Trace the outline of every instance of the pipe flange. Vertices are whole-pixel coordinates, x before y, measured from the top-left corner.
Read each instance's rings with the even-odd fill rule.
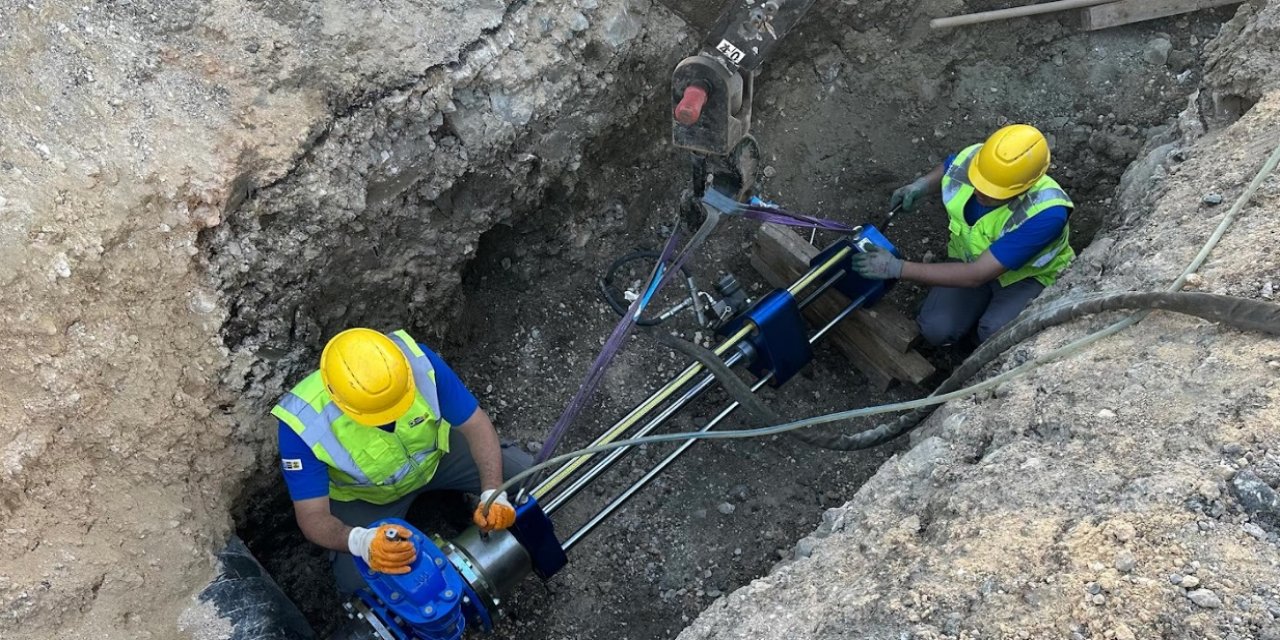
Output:
[[[437,544],[454,567],[481,600],[480,604],[490,611],[497,611],[501,601],[495,586],[490,582],[474,560],[464,549],[448,541],[437,539]]]

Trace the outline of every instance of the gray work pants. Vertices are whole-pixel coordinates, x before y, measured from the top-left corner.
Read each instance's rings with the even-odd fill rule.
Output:
[[[1035,278],[1028,278],[1003,288],[997,280],[972,288],[934,287],[928,292],[917,320],[922,337],[930,344],[937,346],[956,343],[966,336],[976,325],[978,342],[983,342],[1011,321],[1037,296],[1045,289]]]
[[[404,518],[416,498],[423,493],[431,491],[451,490],[479,494],[481,490],[479,472],[465,439],[456,428],[450,431],[449,444],[450,452],[443,457],[432,479],[420,489],[389,504],[379,505],[359,500],[346,502],[330,500],[331,513],[349,526],[367,527],[375,521],[386,518]],[[330,558],[339,592],[349,594],[364,586],[364,582],[355,564],[353,556],[349,553],[331,552]],[[532,465],[533,458],[517,447],[504,444],[502,450],[503,480],[509,479]]]

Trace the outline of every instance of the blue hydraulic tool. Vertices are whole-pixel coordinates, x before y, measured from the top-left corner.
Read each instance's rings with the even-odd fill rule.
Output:
[[[851,259],[855,252],[851,251],[838,261],[845,275],[834,283],[835,288],[852,300],[862,300],[862,306],[872,306],[885,295],[896,281],[874,280],[861,277],[852,270]],[[810,261],[810,266],[814,267],[824,264],[847,246],[857,252],[864,253],[873,245],[883,248],[900,258],[901,254],[877,228],[871,225],[860,226],[858,235],[843,238],[822,251]]]
[[[721,335],[733,335],[749,322],[756,328],[744,344],[749,360],[749,370],[759,378],[771,372],[770,386],[778,387],[785,383],[812,359],[807,327],[801,313],[800,305],[791,292],[785,289],[778,289],[767,295],[741,315],[719,329]],[[888,239],[873,226],[867,225],[859,228],[856,235],[843,238],[821,252],[810,261],[811,268],[827,267],[827,272],[834,274],[831,286],[845,295],[858,307],[870,306],[883,297],[894,282],[862,278],[853,271],[850,262],[853,254],[867,251],[873,245],[886,249],[896,256],[901,255]]]
[[[396,524],[409,530],[418,555],[407,574],[395,575],[373,572],[363,560],[356,558],[356,564],[368,587],[359,591],[348,609],[351,614],[366,620],[378,640],[459,640],[469,625],[488,631],[506,593],[531,572],[549,580],[566,562],[566,557],[549,519],[534,498],[525,496],[516,509],[516,522],[510,530],[481,534],[473,527],[452,541],[430,538],[407,522],[397,519],[385,519],[374,524]]]

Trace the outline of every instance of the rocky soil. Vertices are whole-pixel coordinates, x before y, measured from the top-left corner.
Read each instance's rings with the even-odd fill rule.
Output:
[[[656,243],[685,178],[680,157],[665,144],[668,70],[699,41],[708,3],[653,4],[648,0],[481,2],[279,3],[152,1],[7,3],[0,10],[0,173],[0,281],[5,284],[0,363],[10,382],[0,412],[0,638],[218,636],[228,625],[204,610],[182,614],[211,573],[211,554],[237,529],[322,629],[335,611],[319,553],[293,531],[274,465],[274,426],[264,413],[282,389],[308,367],[327,336],[348,325],[404,326],[438,345],[495,413],[504,434],[526,443],[544,435],[613,320],[594,298],[594,274],[616,254]],[[1176,136],[1225,126],[1266,95],[1273,60],[1241,53],[1274,40],[1274,22],[1236,23],[1230,37],[1209,43],[1227,9],[1096,34],[1079,34],[1067,20],[1027,20],[942,34],[928,32],[924,18],[997,4],[947,0],[910,5],[879,0],[820,7],[760,79],[756,132],[768,154],[766,195],[799,209],[859,222],[875,215],[891,189],[1006,120],[1032,120],[1055,137],[1056,173],[1078,199],[1077,244],[1086,244],[1100,223],[1134,264],[1113,258],[1086,273],[1165,268],[1187,256],[1145,251],[1145,185],[1167,183],[1167,157],[1198,159]],[[715,598],[764,573],[827,508],[854,492],[894,449],[839,456],[783,441],[695,449],[688,460],[580,549],[563,579],[518,593],[501,635],[670,637]],[[833,354],[821,353],[813,369],[770,400],[793,416],[917,395],[915,388],[873,397]],[[581,441],[679,363],[639,340],[621,359],[573,442]],[[739,225],[724,228],[697,267],[706,282],[723,269],[751,278],[742,252],[752,229]],[[938,221],[926,214],[895,222],[894,239],[916,257],[941,251]],[[1198,85],[1207,44],[1214,76],[1176,132],[1162,127]],[[1122,209],[1110,201],[1118,175],[1153,136],[1160,145],[1132,175]],[[1259,258],[1247,253],[1239,279],[1221,279],[1232,291],[1268,291]],[[1264,483],[1269,477],[1261,446],[1241,440],[1241,453]],[[1225,176],[1225,163],[1205,162],[1224,198],[1245,178]],[[1210,223],[1216,210],[1186,205],[1182,229]],[[717,406],[715,397],[674,426],[691,429]],[[920,291],[902,286],[891,303],[909,306]],[[1249,141],[1234,152],[1255,159],[1267,144]],[[590,501],[565,512],[569,525],[589,514]],[[662,453],[650,450],[625,469],[635,471]]]
[[[285,5],[227,0],[213,2],[5,3],[0,9],[0,245],[0,279],[5,286],[0,363],[10,383],[0,407],[0,634],[7,638],[86,637],[174,637],[180,612],[211,574],[212,554],[232,531],[231,513],[246,484],[272,484],[273,429],[260,413],[279,386],[266,361],[296,361],[335,322],[330,312],[354,304],[351,321],[409,321],[408,316],[359,316],[358,297],[340,303],[322,291],[353,293],[389,281],[397,313],[420,312],[451,290],[476,238],[515,204],[532,200],[557,176],[576,169],[581,146],[663,80],[684,24],[645,0],[567,4],[396,1],[373,6],[334,2]],[[222,240],[229,231],[267,226],[280,232],[270,247]],[[416,202],[418,192],[448,202],[447,209],[392,211],[398,198]],[[423,248],[402,255],[394,239],[401,228],[412,229]],[[242,356],[246,341],[255,347],[271,336],[273,351]],[[363,259],[322,270],[326,255]],[[372,222],[387,222],[363,244],[358,231]],[[274,283],[266,297],[254,282]],[[385,269],[368,268],[381,254]]]
[[[946,404],[912,438],[912,448],[894,457],[845,505],[827,512],[820,527],[796,547],[801,556],[715,603],[679,637],[687,640],[717,638],[1280,638],[1279,471],[1280,414],[1276,409],[1280,348],[1275,340],[1157,313],[1137,327],[1002,387],[995,394]],[[1257,12],[1246,6],[1210,46],[1206,77],[1194,99],[1165,135],[1154,140],[1126,175],[1117,215],[1104,223],[1098,239],[1049,299],[1102,290],[1152,289],[1168,285],[1202,246],[1227,209],[1280,141],[1280,94],[1277,89],[1279,6],[1269,2]],[[1193,283],[1198,290],[1271,300],[1279,266],[1269,239],[1280,233],[1280,176],[1272,176],[1227,233]],[[1096,318],[1051,330],[1012,351],[996,371],[1014,366],[1116,318]]]

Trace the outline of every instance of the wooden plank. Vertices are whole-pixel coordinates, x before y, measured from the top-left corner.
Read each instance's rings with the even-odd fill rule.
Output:
[[[1166,17],[1198,10],[1241,3],[1244,0],[1122,0],[1088,8],[1082,11],[1083,28],[1090,31]]]
[[[914,351],[903,352],[890,345],[875,332],[875,325],[869,325],[852,315],[832,331],[833,340],[864,372],[873,371],[867,377],[877,380],[884,375],[919,385],[932,376],[935,370],[924,358]],[[752,263],[774,286],[785,287],[808,271],[808,261],[819,251],[790,230],[766,224],[758,234]],[[816,325],[823,325],[847,306],[848,298],[836,291],[830,290],[811,304],[806,310],[806,317]]]
[[[886,304],[880,304],[871,308],[856,310],[852,315],[859,323],[865,326],[888,346],[901,353],[907,353],[918,343],[919,335],[918,324],[893,307]]]

